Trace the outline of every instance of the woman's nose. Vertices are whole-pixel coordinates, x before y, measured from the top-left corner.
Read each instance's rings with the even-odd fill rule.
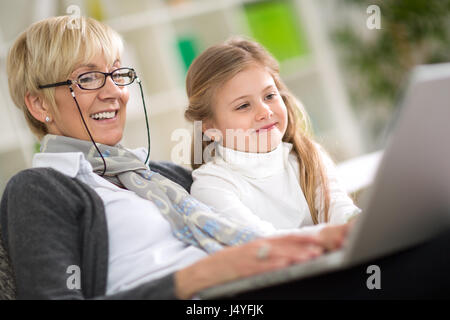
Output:
[[[257,107],[257,112],[256,117],[258,121],[268,119],[272,117],[273,113],[273,112],[270,107],[270,106],[263,102],[260,102]]]
[[[106,79],[105,84],[101,89],[99,94],[102,99],[115,98],[117,98],[116,99],[120,97],[122,93],[122,88],[115,84],[110,75]]]

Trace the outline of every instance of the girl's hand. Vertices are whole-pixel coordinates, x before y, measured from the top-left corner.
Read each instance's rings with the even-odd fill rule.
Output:
[[[344,241],[350,229],[354,223],[354,221],[353,221],[340,225],[332,225],[324,227],[319,233],[318,236],[324,249],[328,251],[332,251],[341,248]]]
[[[282,268],[297,263],[303,262],[318,256],[323,253],[323,248],[321,244],[321,240],[317,237],[311,236],[289,235],[275,238],[264,238],[256,240],[241,246],[229,247],[209,256],[186,268],[179,271],[175,274],[175,285],[176,295],[182,299],[187,299],[192,297],[196,293],[208,287],[257,274]]]

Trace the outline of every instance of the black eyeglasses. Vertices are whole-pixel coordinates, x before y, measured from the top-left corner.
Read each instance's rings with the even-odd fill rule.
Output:
[[[96,90],[101,88],[105,85],[107,76],[110,76],[114,83],[118,86],[126,86],[131,84],[135,81],[137,77],[136,73],[134,69],[125,67],[117,69],[109,73],[99,72],[101,71],[93,71],[84,73],[78,76],[76,80],[68,80],[64,82],[60,82],[52,84],[44,85],[39,85],[39,89],[42,89],[75,84],[81,89],[86,90]]]

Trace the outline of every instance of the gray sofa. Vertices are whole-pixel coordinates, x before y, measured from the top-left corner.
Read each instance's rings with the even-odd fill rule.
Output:
[[[11,300],[15,299],[16,295],[15,284],[13,273],[9,259],[9,258],[1,240],[1,229],[0,232],[0,300]]]

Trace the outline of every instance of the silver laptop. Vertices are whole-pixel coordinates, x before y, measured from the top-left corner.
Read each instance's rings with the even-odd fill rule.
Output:
[[[362,202],[362,212],[349,235],[342,249],[329,253],[310,261],[279,270],[261,274],[210,288],[200,292],[199,298],[208,299],[229,297],[241,292],[283,283],[349,267],[358,264],[368,263],[372,260],[421,243],[450,227],[450,63],[439,64],[418,66],[413,71],[392,129],[390,133],[373,183]]]

